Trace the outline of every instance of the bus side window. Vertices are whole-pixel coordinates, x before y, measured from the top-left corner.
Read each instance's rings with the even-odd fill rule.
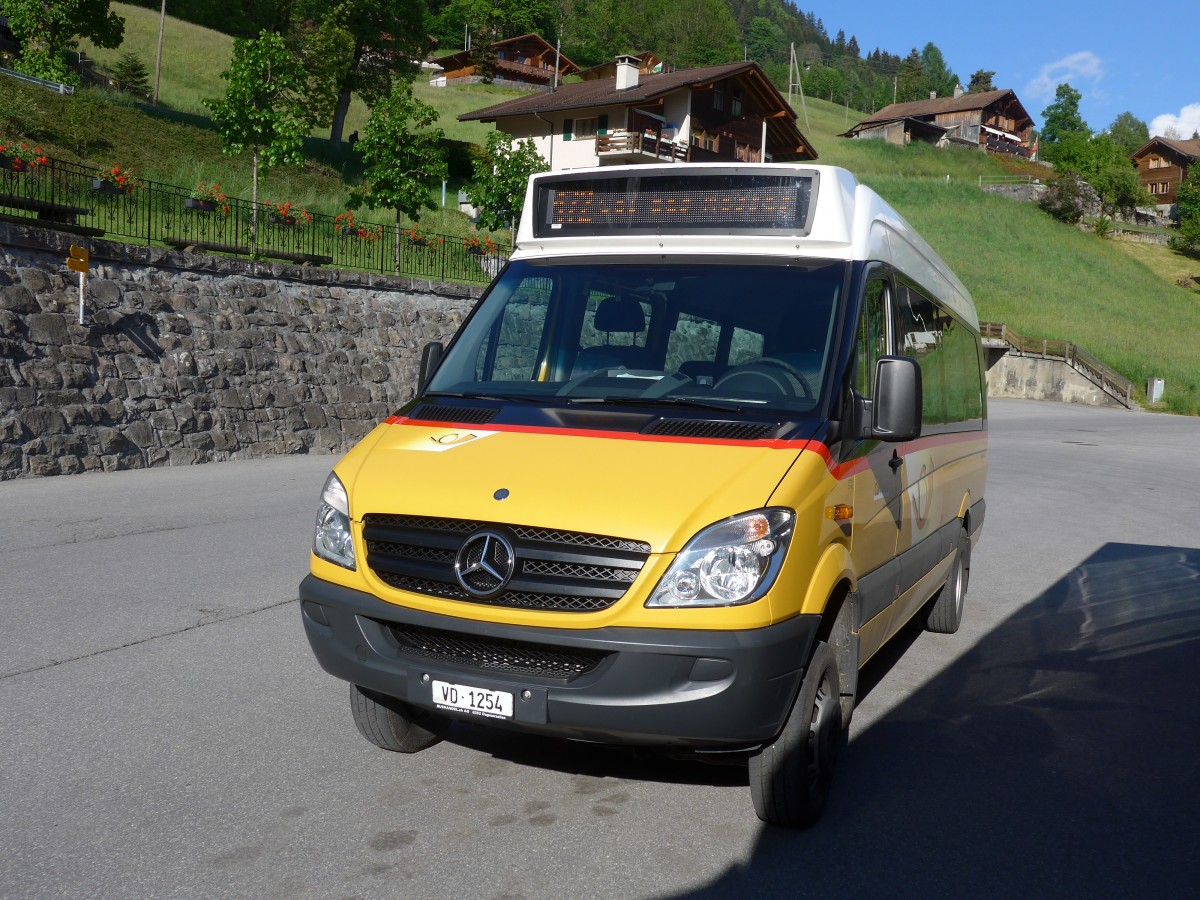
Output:
[[[875,371],[878,359],[887,354],[888,285],[883,279],[873,279],[867,284],[862,315],[859,323],[854,387],[861,396],[869,399],[873,396]]]
[[[931,300],[910,286],[904,285],[901,289],[900,316],[901,354],[918,359],[922,372],[923,422],[926,426],[945,423],[945,382],[943,370],[943,317]]]

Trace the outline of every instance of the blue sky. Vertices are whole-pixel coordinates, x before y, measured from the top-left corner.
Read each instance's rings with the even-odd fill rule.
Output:
[[[980,69],[996,71],[994,82],[997,88],[1012,88],[1039,128],[1058,83],[1066,82],[1082,93],[1081,114],[1093,131],[1105,130],[1120,113],[1128,110],[1151,127],[1152,136],[1172,127],[1185,139],[1200,128],[1200,1],[1172,0],[1153,13],[1148,6],[1103,0],[1091,2],[1049,0],[1027,4],[985,4],[962,0],[907,3],[902,0],[853,0],[849,2],[795,0],[797,7],[821,19],[832,38],[841,29],[856,37],[864,55],[877,47],[902,56],[930,41],[938,46],[950,68],[966,85],[972,73]]]

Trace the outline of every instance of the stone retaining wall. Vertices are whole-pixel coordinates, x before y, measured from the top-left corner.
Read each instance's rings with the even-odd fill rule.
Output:
[[[185,464],[278,454],[343,451],[413,395],[422,346],[430,340],[447,340],[483,289],[411,279],[245,261],[70,237],[56,232],[0,223],[0,478]],[[71,242],[87,246],[92,256],[84,325],[78,325],[78,277],[64,266]]]

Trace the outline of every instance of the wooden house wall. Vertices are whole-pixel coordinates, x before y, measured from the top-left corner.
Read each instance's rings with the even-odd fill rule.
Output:
[[[976,142],[980,142],[980,128],[982,111],[978,109],[972,109],[939,114],[934,119],[935,124],[942,126],[957,129],[951,133],[964,139]]]
[[[1188,170],[1183,161],[1174,154],[1151,150],[1136,160],[1140,182],[1154,198],[1156,203],[1165,205],[1175,203],[1179,186],[1186,177]],[[1162,161],[1159,166],[1151,168],[1151,160]]]

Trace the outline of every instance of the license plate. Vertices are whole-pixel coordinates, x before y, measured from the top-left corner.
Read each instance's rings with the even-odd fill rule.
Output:
[[[461,711],[493,718],[511,718],[513,714],[513,694],[508,692],[495,691],[467,685],[449,683],[435,680],[432,683],[432,698],[435,705],[441,709]]]

